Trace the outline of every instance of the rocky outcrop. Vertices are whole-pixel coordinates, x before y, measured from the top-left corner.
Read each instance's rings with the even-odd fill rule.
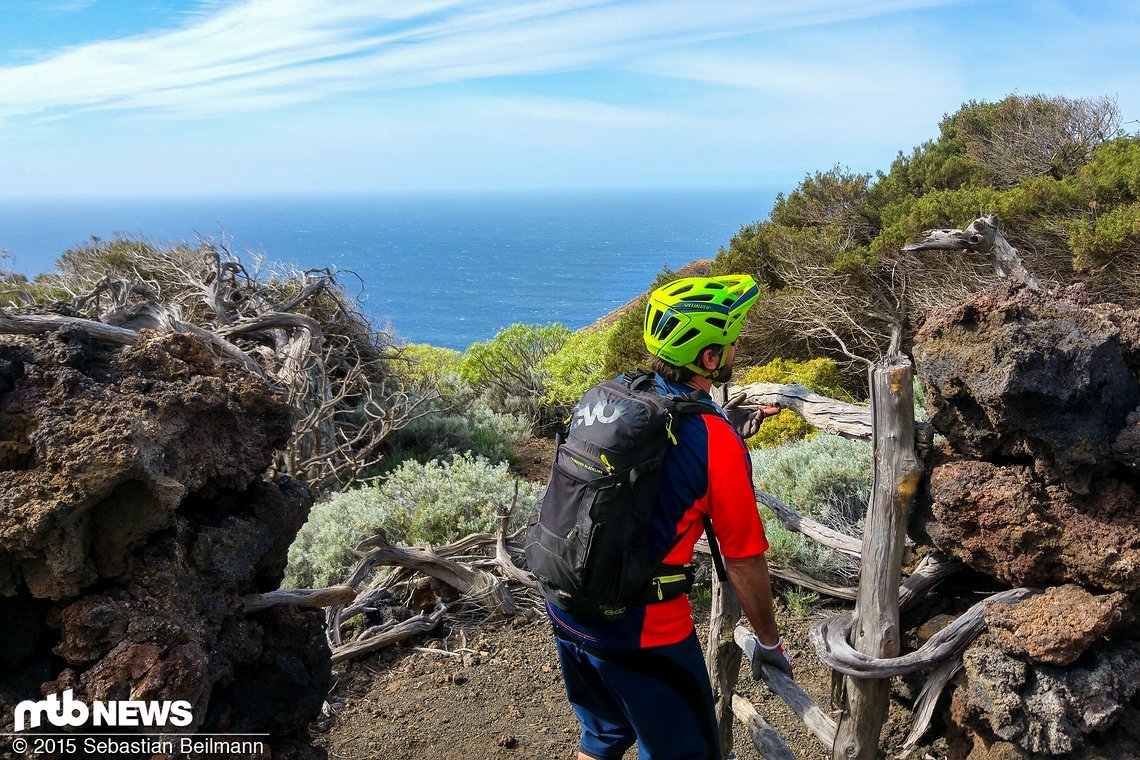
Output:
[[[1121,592],[1096,596],[1074,584],[1047,589],[1045,593],[1011,605],[992,604],[987,606],[985,612],[986,625],[994,641],[1005,652],[1024,657],[1033,662],[1062,666],[1072,664],[1091,646],[1107,633],[1128,630],[1136,623],[1133,606]]]
[[[330,665],[319,613],[276,609],[245,615],[239,597],[276,588],[282,578],[288,547],[307,515],[312,498],[304,484],[286,478],[273,483],[262,478],[276,450],[287,443],[291,412],[262,380],[236,364],[216,360],[202,341],[190,335],[144,332],[136,345],[119,348],[95,342],[83,332],[59,332],[43,338],[0,341],[0,642],[0,724],[8,728],[15,702],[71,689],[79,700],[185,700],[193,706],[193,722],[177,731],[269,733],[281,750],[295,741],[305,746],[304,728],[319,710],[330,681]]]
[[[1140,644],[1135,629],[1135,609],[1140,597],[1140,312],[1088,302],[1080,285],[1053,294],[1010,285],[974,297],[959,305],[927,314],[917,333],[914,353],[931,423],[946,439],[928,461],[928,487],[912,516],[912,532],[975,569],[1011,586],[1041,586],[1046,592],[1009,607],[994,605],[985,611],[989,633],[966,651],[964,684],[955,692],[952,711],[952,756],[972,759],[1041,757],[1096,758],[1140,757]]]
[[[958,732],[953,738],[957,756],[967,756],[974,760],[993,758],[1063,757],[1090,760],[1113,760],[1140,757],[1140,709],[1133,699],[1140,687],[1140,645],[1134,642],[1108,647],[1089,654],[1087,660],[1065,669],[1041,665],[1031,667],[1022,659],[1009,654],[988,638],[982,638],[964,654],[967,685],[956,691],[951,711],[956,725],[975,729]]]
[[[935,310],[926,315],[916,335],[914,351],[933,426],[946,437],[955,454],[977,458],[1007,457],[1032,462],[1047,482],[1064,481],[1075,488],[1122,465],[1136,471],[1140,466],[1137,445],[1140,423],[1140,313],[1105,304],[1089,304],[1080,285],[1055,294],[1014,287],[989,291],[952,308]]]
[[[1012,585],[1076,582],[1095,587],[1132,592],[1140,590],[1140,477],[1136,443],[1140,418],[1140,313],[1104,304],[1087,304],[1079,285],[1056,294],[1011,287],[989,291],[953,308],[931,311],[917,332],[914,353],[932,424],[949,444],[932,462],[928,505],[915,511],[915,526],[941,549]]]
[[[1076,582],[1099,588],[1134,592],[1140,589],[1140,495],[1131,481],[1118,478],[1098,479],[1084,485],[1085,493],[1076,493],[1063,483],[1047,483],[1030,465],[941,457],[935,458],[929,481],[929,506],[915,515],[934,544],[972,567],[1012,586]]]

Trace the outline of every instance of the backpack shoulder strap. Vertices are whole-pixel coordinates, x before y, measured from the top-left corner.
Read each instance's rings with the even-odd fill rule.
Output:
[[[700,390],[695,390],[688,393],[674,396],[672,398],[678,414],[694,414],[717,413],[717,408],[708,394]]]
[[[728,583],[727,575],[719,545],[715,535],[710,517],[705,513],[702,518],[711,555],[715,570],[720,581],[723,583]]]
[[[623,372],[622,379],[632,390],[648,390],[655,387],[657,378],[654,372],[640,369]]]

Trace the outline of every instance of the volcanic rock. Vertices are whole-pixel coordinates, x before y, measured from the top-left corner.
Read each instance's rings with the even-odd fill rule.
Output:
[[[8,730],[15,702],[73,689],[76,700],[188,700],[195,719],[180,731],[268,732],[272,745],[294,749],[319,710],[332,676],[320,613],[273,609],[246,616],[239,600],[243,595],[276,589],[282,578],[288,546],[306,518],[313,499],[304,484],[284,477],[270,482],[262,476],[290,436],[290,409],[265,381],[237,363],[215,359],[205,341],[191,335],[144,331],[136,345],[115,348],[72,329],[40,338],[0,340],[0,642],[0,730]]]
[[[1091,652],[1085,662],[1064,669],[1041,665],[1031,667],[1023,660],[1003,651],[988,637],[981,638],[963,654],[967,683],[955,692],[951,715],[960,734],[955,741],[976,750],[968,756],[975,759],[994,756],[987,748],[1000,747],[1002,742],[1014,745],[1032,757],[1049,756],[1105,760],[1140,756],[1135,727],[1140,724],[1140,711],[1132,700],[1140,686],[1140,644],[1133,642]],[[1007,748],[1000,757],[1013,757]],[[963,756],[967,753],[961,749],[956,754]],[[1107,728],[1120,728],[1106,734]]]
[[[1075,582],[1100,588],[1133,592],[1140,590],[1140,494],[1131,482],[1108,478],[1087,483],[1087,494],[1078,494],[1061,486],[1046,484],[1030,465],[1000,465],[985,461],[936,459],[929,481],[929,502],[917,508],[912,521],[935,545],[976,569],[1013,586]]]
[[[915,338],[914,352],[933,427],[947,437],[955,453],[984,459],[998,455],[1036,461],[1054,479],[1068,479],[1076,484],[1119,463],[1136,468],[1135,422],[1126,422],[1140,406],[1140,344],[1140,312],[1127,311],[1111,304],[1089,304],[1080,285],[1054,294],[1010,286],[991,290],[950,308],[933,310],[925,316]]]
[[[1074,584],[1049,589],[1044,593],[1011,605],[987,604],[985,618],[988,629],[999,646],[1008,653],[1024,656],[1033,661],[1055,665],[1067,665],[1075,661],[1096,641],[1113,628],[1134,623],[1134,615],[1127,597],[1119,592],[1097,597]]]

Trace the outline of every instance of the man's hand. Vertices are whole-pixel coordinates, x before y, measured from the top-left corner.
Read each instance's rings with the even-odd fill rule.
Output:
[[[750,438],[757,433],[763,420],[780,412],[779,408],[772,406],[763,406],[756,408],[744,407],[740,404],[746,396],[742,394],[734,397],[723,407],[730,423],[744,439]]]
[[[759,682],[763,681],[761,669],[764,664],[771,665],[786,673],[790,677],[794,678],[790,657],[784,649],[782,639],[778,639],[776,643],[770,647],[758,641],[751,663],[754,677]]]

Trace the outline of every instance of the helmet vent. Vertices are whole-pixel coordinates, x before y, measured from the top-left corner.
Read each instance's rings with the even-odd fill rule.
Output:
[[[670,291],[670,295],[677,296],[692,290],[693,286],[690,282],[690,284],[686,284],[681,287],[674,290]]]
[[[656,334],[659,325],[664,312],[657,310],[652,310],[650,314],[647,315],[647,331],[651,334]]]
[[[708,324],[719,329],[725,329],[727,323],[723,319],[716,317],[710,317],[705,320]]]
[[[687,301],[702,302],[708,302],[713,300],[714,296],[713,294],[703,293],[705,294],[697,294],[693,295],[686,299]]]
[[[700,331],[696,329],[690,328],[687,332],[674,342],[673,346],[679,346],[684,344],[696,337],[700,335]]]
[[[709,289],[724,289],[724,284],[717,282],[708,282],[705,286]]]
[[[666,337],[674,331],[680,324],[680,320],[675,316],[670,316],[656,333]]]

